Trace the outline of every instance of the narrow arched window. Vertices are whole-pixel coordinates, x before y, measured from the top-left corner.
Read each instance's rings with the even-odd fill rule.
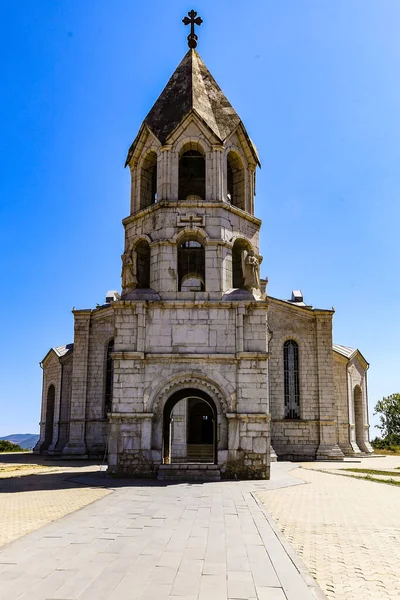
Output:
[[[137,286],[137,288],[141,289],[145,289],[150,288],[150,248],[149,244],[146,240],[142,240],[135,246],[136,258]]]
[[[178,291],[205,291],[205,249],[201,243],[194,239],[188,239],[180,244],[178,251]]]
[[[178,191],[179,199],[183,200],[190,199],[195,199],[205,200],[205,189],[206,173],[205,158],[203,153],[198,145],[190,142],[189,147],[185,146],[179,160],[179,180]]]
[[[110,339],[107,345],[106,352],[106,371],[105,376],[105,397],[104,408],[105,418],[107,415],[112,409],[113,387],[113,366],[114,364],[111,355],[114,350],[114,339]]]
[[[299,371],[298,344],[293,340],[287,340],[284,344],[284,403],[284,414],[286,419],[300,419],[300,405],[299,382]]]
[[[157,199],[157,154],[153,151],[147,154],[142,164],[140,175],[140,208],[143,209],[155,203]]]
[[[52,443],[53,438],[54,426],[54,420],[55,398],[55,387],[52,383],[48,388],[47,395],[46,407],[45,422],[45,438],[43,443],[40,450],[47,450]]]
[[[238,155],[232,151],[230,151],[227,156],[227,199],[233,205],[245,211],[245,172],[242,161]]]

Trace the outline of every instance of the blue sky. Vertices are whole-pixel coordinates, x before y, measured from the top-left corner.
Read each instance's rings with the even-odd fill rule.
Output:
[[[205,20],[199,31],[199,53],[244,122],[259,150],[262,164],[257,181],[256,214],[263,219],[261,249],[264,256],[261,275],[269,277],[269,294],[287,299],[292,289],[302,289],[306,302],[320,308],[335,308],[334,341],[359,348],[370,363],[369,379],[370,407],[384,395],[400,391],[399,321],[400,119],[400,39],[398,35],[400,4],[397,0],[307,0],[199,1],[194,5],[178,0],[143,2],[128,0],[40,0],[1,1],[0,92],[0,254],[2,334],[0,349],[0,436],[17,432],[37,432],[40,413],[41,375],[39,363],[50,347],[73,341],[72,307],[87,308],[103,302],[107,289],[119,289],[123,231],[121,220],[129,211],[129,173],[123,168],[126,154],[144,117],[186,51],[186,31],[180,20],[193,7]]]

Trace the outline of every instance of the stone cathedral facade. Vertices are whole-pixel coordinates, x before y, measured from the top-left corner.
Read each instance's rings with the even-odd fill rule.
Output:
[[[259,237],[261,222],[254,213],[255,178],[260,158],[241,120],[194,49],[190,48],[144,121],[128,153],[126,163],[131,175],[130,213],[123,221],[125,236],[120,293],[109,292],[105,304],[94,309],[74,310],[74,344],[52,348],[42,361],[43,381],[41,437],[34,451],[69,457],[108,457],[109,473],[172,479],[184,476],[202,480],[226,477],[269,478],[271,459],[336,459],[371,452],[368,429],[366,361],[358,350],[332,344],[332,310],[315,309],[305,303],[300,292],[293,291],[290,301],[267,296],[267,280],[260,279]]]

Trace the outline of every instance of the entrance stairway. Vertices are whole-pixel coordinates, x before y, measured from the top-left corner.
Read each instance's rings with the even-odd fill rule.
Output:
[[[213,464],[195,463],[188,463],[184,464],[172,464],[160,465],[159,467],[157,479],[160,481],[195,481],[199,482],[216,481],[220,481],[220,471],[218,465]]]

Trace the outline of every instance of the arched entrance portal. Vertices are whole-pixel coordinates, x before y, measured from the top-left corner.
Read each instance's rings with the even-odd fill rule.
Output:
[[[205,392],[191,387],[174,393],[166,402],[163,413],[163,464],[204,463],[215,464],[217,455],[217,412],[213,399]]]

